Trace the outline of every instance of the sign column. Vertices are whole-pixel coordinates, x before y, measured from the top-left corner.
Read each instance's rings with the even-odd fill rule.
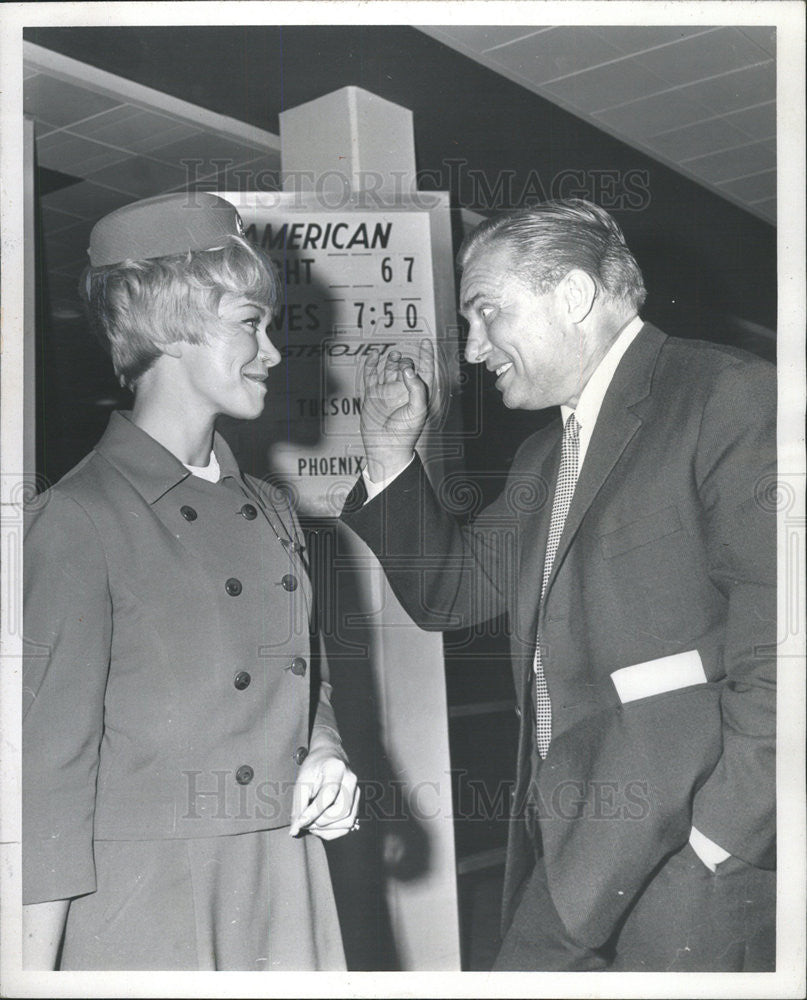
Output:
[[[411,112],[358,88],[349,87],[280,114],[284,191],[264,213],[239,204],[247,231],[276,260],[285,284],[286,306],[275,340],[286,356],[287,410],[286,436],[275,426],[267,460],[272,471],[293,487],[303,516],[334,518],[355,478],[362,447],[358,431],[359,363],[368,352],[411,351],[424,336],[444,342],[455,317],[448,195],[419,194],[414,190],[415,160]],[[374,557],[358,539],[341,527],[337,533],[319,530],[318,570],[331,574],[322,595],[326,642],[338,716],[359,777],[367,781],[365,811],[368,818],[361,831],[328,846],[349,960],[356,943],[373,941],[380,910],[372,906],[373,892],[385,906],[396,966],[405,970],[459,970],[460,960],[448,730],[442,636],[421,632],[401,609]],[[440,480],[439,438],[426,435],[424,458],[433,480]],[[372,853],[378,857],[379,880],[364,894],[357,886]],[[360,961],[363,968],[374,968],[369,951]]]

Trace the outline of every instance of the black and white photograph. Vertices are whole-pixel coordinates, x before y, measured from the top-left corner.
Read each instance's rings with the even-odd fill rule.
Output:
[[[0,995],[12,997],[315,996],[803,997],[807,848],[805,833],[805,6],[786,2],[279,2],[9,3],[0,8],[0,235],[2,239],[2,390]]]

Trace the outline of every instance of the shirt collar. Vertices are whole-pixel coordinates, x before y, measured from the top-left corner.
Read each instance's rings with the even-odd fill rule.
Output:
[[[643,326],[641,318],[637,315],[624,326],[582,390],[577,406],[573,408],[561,405],[561,414],[564,425],[573,412],[580,427],[590,431],[596,422],[604,398],[621,359]]]
[[[130,411],[117,411],[112,413],[106,432],[95,449],[127,478],[142,496],[150,503],[154,503],[167,492],[191,475],[190,471],[172,454],[148,434],[132,422]],[[221,477],[232,476],[240,479],[240,471],[231,450],[222,436],[214,432],[213,448],[221,469]]]
[[[192,474],[209,482],[217,483],[221,477],[221,470],[214,450],[212,450],[207,464],[199,466],[183,463]]]

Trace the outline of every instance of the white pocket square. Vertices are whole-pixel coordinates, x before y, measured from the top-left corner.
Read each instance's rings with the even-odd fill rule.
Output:
[[[700,655],[695,649],[628,666],[614,671],[610,675],[620,699],[624,703],[691,686],[706,683],[708,679],[705,673]]]

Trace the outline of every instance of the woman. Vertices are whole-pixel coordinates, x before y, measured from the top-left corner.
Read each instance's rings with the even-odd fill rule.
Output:
[[[162,196],[122,208],[101,220],[92,230],[84,291],[94,329],[109,349],[118,378],[135,391],[132,413],[115,413],[97,448],[38,501],[25,540],[25,628],[28,645],[24,674],[23,775],[23,864],[25,963],[28,968],[55,968],[73,969],[343,969],[344,958],[322,840],[357,828],[358,791],[339,738],[329,700],[330,688],[312,644],[311,595],[297,521],[262,482],[241,474],[225,441],[213,430],[218,415],[254,420],[264,409],[267,370],[281,361],[266,332],[280,291],[272,266],[242,238],[240,219],[231,204],[207,193]]]

